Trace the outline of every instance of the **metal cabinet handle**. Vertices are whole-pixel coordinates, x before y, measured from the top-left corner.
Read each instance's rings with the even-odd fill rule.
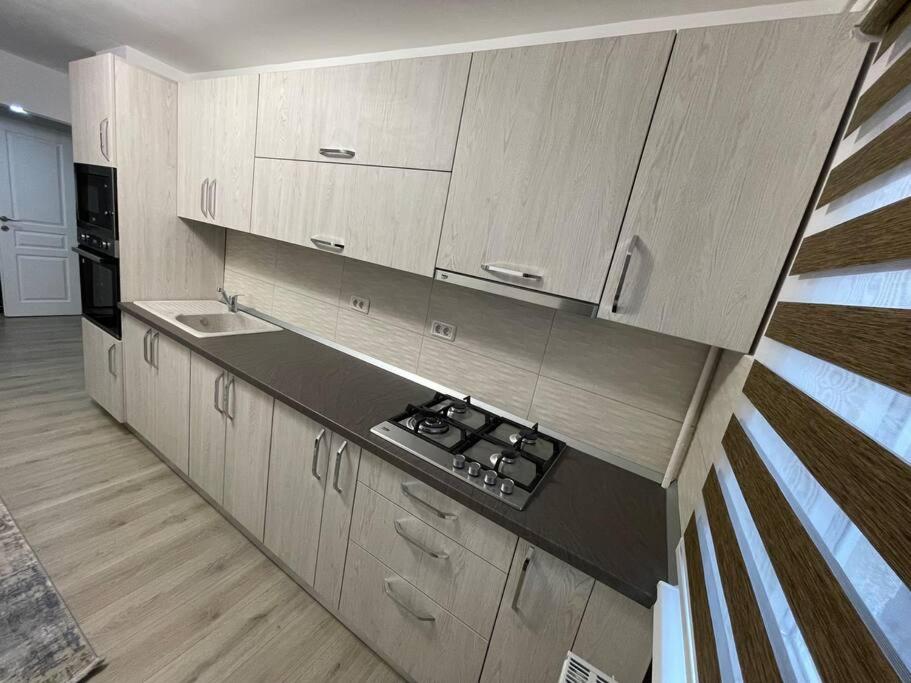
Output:
[[[100,151],[103,157],[110,163],[110,159],[108,149],[109,118],[105,117],[99,124],[99,137]]]
[[[143,338],[143,357],[146,362],[151,365],[151,362],[149,348],[149,338],[152,333],[151,327],[146,332]]]
[[[511,277],[520,278],[528,280],[539,281],[543,280],[543,275],[526,272],[520,269],[487,263],[483,263],[481,267],[485,271],[496,274]]]
[[[223,408],[219,399],[220,395],[220,384],[224,382],[225,377],[225,373],[223,371],[216,379],[214,383],[214,407],[219,413],[224,414]]]
[[[334,470],[333,487],[338,493],[343,493],[343,491],[339,485],[339,481],[341,461],[342,456],[348,445],[348,441],[346,439],[337,450]]]
[[[318,472],[318,467],[319,449],[326,430],[322,428],[321,430],[314,440],[311,468],[312,475],[317,481],[321,481],[321,477]]]
[[[343,242],[338,238],[324,237],[316,235],[310,238],[313,243],[319,247],[340,251],[344,250],[345,246]]]
[[[638,235],[635,235],[630,239],[624,259],[624,262],[613,299],[611,307],[611,313],[617,313],[621,294],[625,281],[632,256],[638,242]]]
[[[223,411],[226,416],[233,421],[235,417],[234,409],[235,397],[235,378],[232,374],[226,380],[224,384],[224,390]]]
[[[329,158],[351,159],[355,157],[355,150],[343,148],[325,148],[321,147],[319,150],[320,155]]]
[[[416,484],[418,482],[401,482],[401,490],[404,495],[427,508],[439,518],[448,520],[457,518],[457,514],[442,511],[428,502],[419,497],[410,490],[409,486]]]
[[[433,615],[417,612],[393,591],[391,586],[393,578],[384,578],[384,591],[387,596],[401,608],[420,621],[425,622],[434,622],[435,618]]]
[[[200,208],[203,216],[208,217],[207,206],[209,180],[207,177],[201,184],[200,204]]]
[[[394,527],[397,534],[403,538],[403,539],[431,557],[437,559],[448,559],[449,553],[442,551],[437,551],[428,547],[421,542],[406,534],[401,524],[402,520],[394,520]]]
[[[217,186],[217,179],[213,179],[210,184],[209,188],[208,209],[210,218],[215,219],[216,217]]]
[[[529,567],[533,557],[534,549],[533,547],[529,547],[522,565],[512,600],[512,608],[514,611],[518,611],[518,602],[525,583]]]
[[[151,363],[156,369],[159,368],[159,332],[154,331],[150,339],[150,354]]]
[[[116,344],[111,344],[107,351],[108,367],[109,373],[116,378],[117,376],[116,366],[114,358],[116,351]]]

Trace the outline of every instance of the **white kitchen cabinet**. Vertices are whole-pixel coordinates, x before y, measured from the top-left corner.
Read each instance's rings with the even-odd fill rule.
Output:
[[[571,649],[594,584],[594,579],[521,539],[518,544],[491,640],[481,679],[485,683],[504,681],[557,681],[567,651]]]
[[[264,544],[308,585],[314,585],[325,491],[329,474],[331,433],[320,425],[287,405],[277,401],[274,410]]]
[[[258,75],[232,77],[181,82],[179,87],[178,158],[178,214],[182,217],[249,232],[256,126]]]
[[[204,492],[218,504],[222,505],[224,491],[226,418],[224,405],[225,387],[227,372],[217,365],[193,352],[191,359],[189,459],[189,476]]]
[[[851,16],[829,15],[770,22],[760,22],[685,30],[679,33],[654,117],[599,312],[599,317],[746,353],[751,346],[812,193],[867,48],[850,37]]]
[[[107,53],[69,63],[70,104],[72,128],[73,161],[77,163],[116,167],[114,55]]]
[[[123,393],[123,364],[121,342],[83,317],[82,322],[82,340],[86,391],[90,397],[110,414],[118,423],[124,420],[123,411],[124,398]]]
[[[251,233],[347,256],[388,267],[432,277],[450,176],[441,172],[257,158],[256,162]]]
[[[332,434],[330,442],[330,463],[326,475],[327,480],[324,499],[315,577],[313,587],[322,599],[334,609],[338,608],[342,585],[346,554],[361,452],[361,448],[352,444],[337,434]]]
[[[256,155],[263,157],[443,170],[451,169],[471,54],[461,54],[262,74],[260,84]]]
[[[190,350],[129,315],[122,315],[125,406],[126,422],[183,473],[188,473]]]
[[[473,56],[437,265],[441,269],[591,302],[599,301],[674,37],[672,32],[479,52]]]

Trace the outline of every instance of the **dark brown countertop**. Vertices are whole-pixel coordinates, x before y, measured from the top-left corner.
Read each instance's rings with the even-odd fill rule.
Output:
[[[131,303],[122,303],[120,308],[257,387],[466,506],[607,585],[650,608],[656,599],[656,582],[667,578],[666,493],[659,484],[571,448],[567,448],[524,511],[515,510],[413,455],[370,433],[372,427],[403,410],[405,404],[425,402],[433,396],[434,390],[289,330],[222,337],[196,338],[154,314]]]

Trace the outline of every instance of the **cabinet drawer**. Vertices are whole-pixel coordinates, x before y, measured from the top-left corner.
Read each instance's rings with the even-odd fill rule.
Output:
[[[265,74],[261,75],[256,155],[266,157],[445,170],[451,169],[471,55],[462,54]],[[346,149],[347,153],[331,157],[328,148]]]
[[[488,638],[492,630],[506,578],[506,574],[361,483],[358,488],[351,529],[351,538],[393,570],[480,634]]]
[[[392,268],[432,277],[449,180],[449,173],[257,158],[255,166],[252,233],[334,253]]]
[[[430,487],[408,476],[390,464],[371,454],[364,452],[359,475],[359,480],[369,487],[503,571],[508,571],[516,544],[516,536]]]
[[[486,641],[433,601],[352,541],[349,547],[340,608],[341,615],[387,658],[417,682],[477,682],[487,646]]]

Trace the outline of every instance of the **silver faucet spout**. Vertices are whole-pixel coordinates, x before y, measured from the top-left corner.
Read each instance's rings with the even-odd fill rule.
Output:
[[[235,314],[237,311],[237,298],[243,294],[229,295],[222,287],[218,287],[217,290],[220,293],[222,301],[227,305],[230,312]]]

